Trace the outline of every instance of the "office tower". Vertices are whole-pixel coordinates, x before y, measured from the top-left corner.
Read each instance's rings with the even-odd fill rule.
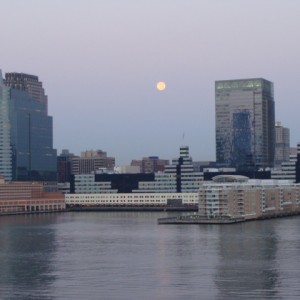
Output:
[[[4,176],[6,180],[27,181],[56,181],[57,177],[56,170],[56,151],[53,146],[52,117],[48,116],[47,109],[47,98],[42,85],[37,76],[30,75],[22,73],[6,73],[4,81],[0,73],[0,141],[1,146],[0,167],[0,175]]]
[[[286,128],[282,126],[280,122],[276,122],[275,127],[275,165],[276,167],[280,167],[282,162],[286,162],[289,161],[290,141],[290,132],[289,128]]]
[[[11,181],[12,177],[12,152],[10,134],[9,110],[10,98],[10,89],[4,85],[1,70],[0,71],[0,141],[1,145],[0,150],[0,175],[5,176],[3,177]]]
[[[256,79],[224,80],[215,82],[215,99],[216,121],[216,158],[219,166],[232,167],[239,169],[248,169],[272,167],[274,163],[275,143],[275,114],[273,88],[273,83],[264,79],[258,78]]]

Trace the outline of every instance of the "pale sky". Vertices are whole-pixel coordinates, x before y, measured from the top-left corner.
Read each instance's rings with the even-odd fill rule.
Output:
[[[156,155],[166,159],[178,158],[180,145],[189,145],[190,153],[194,160],[215,160],[215,117],[214,84],[215,80],[261,77],[274,82],[276,119],[291,130],[291,146],[295,146],[300,139],[299,123],[300,75],[300,0],[114,0],[0,0],[0,65],[3,75],[7,72],[20,72],[37,75],[43,83],[49,102],[49,114],[54,118],[54,146],[59,152],[65,148],[76,154],[89,149],[103,149],[110,156],[115,156],[117,165],[129,164],[131,160]],[[157,81],[166,81],[167,88],[161,92],[156,90]]]

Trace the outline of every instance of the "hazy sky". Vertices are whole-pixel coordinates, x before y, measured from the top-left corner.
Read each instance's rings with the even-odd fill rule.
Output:
[[[54,146],[60,152],[64,147],[77,154],[86,149],[101,149],[116,157],[116,164],[129,164],[131,160],[153,155],[168,159],[179,156],[179,145],[190,145],[190,153],[194,160],[215,160],[215,141],[214,80],[262,77],[274,82],[275,96],[276,120],[280,120],[282,125],[291,129],[291,146],[295,146],[300,139],[299,121],[300,93],[300,0],[109,0],[0,0],[0,22],[1,26],[0,49],[0,67],[3,72],[22,72],[37,75],[44,85],[49,101],[49,114],[54,118]],[[168,87],[162,93],[156,90],[156,81],[165,81]]]

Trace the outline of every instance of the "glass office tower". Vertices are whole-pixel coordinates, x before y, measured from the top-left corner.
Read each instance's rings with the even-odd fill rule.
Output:
[[[264,79],[259,78],[255,79],[233,80],[215,81],[215,100],[216,122],[216,158],[217,162],[220,166],[235,167],[239,169],[272,167],[274,163],[275,143],[275,109],[273,87],[273,83]]]
[[[10,135],[10,124],[9,117],[10,105],[9,107],[10,101],[10,89],[5,86],[3,82],[1,70],[0,71],[0,175],[5,177],[8,180],[12,180],[12,153]]]
[[[53,132],[52,117],[48,116],[47,111],[47,97],[44,92],[41,81],[39,82],[38,77],[21,73],[6,73],[5,80],[1,80],[2,99],[0,97],[1,105],[6,105],[7,110],[1,110],[1,125],[0,132],[3,133],[0,137],[0,143],[9,143],[6,147],[8,156],[0,158],[1,168],[0,166],[1,174],[5,176],[7,180],[28,181],[57,181],[56,151],[53,147]],[[2,168],[7,168],[10,166],[11,170],[10,173],[2,171]]]

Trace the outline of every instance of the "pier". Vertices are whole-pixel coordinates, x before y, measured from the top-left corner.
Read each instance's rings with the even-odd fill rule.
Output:
[[[176,216],[178,217],[162,218],[158,219],[158,224],[229,224],[245,222],[247,220],[246,219],[242,217],[238,218],[232,218],[227,216],[223,216],[212,218],[208,218],[208,217],[197,214],[192,214],[194,215]]]

